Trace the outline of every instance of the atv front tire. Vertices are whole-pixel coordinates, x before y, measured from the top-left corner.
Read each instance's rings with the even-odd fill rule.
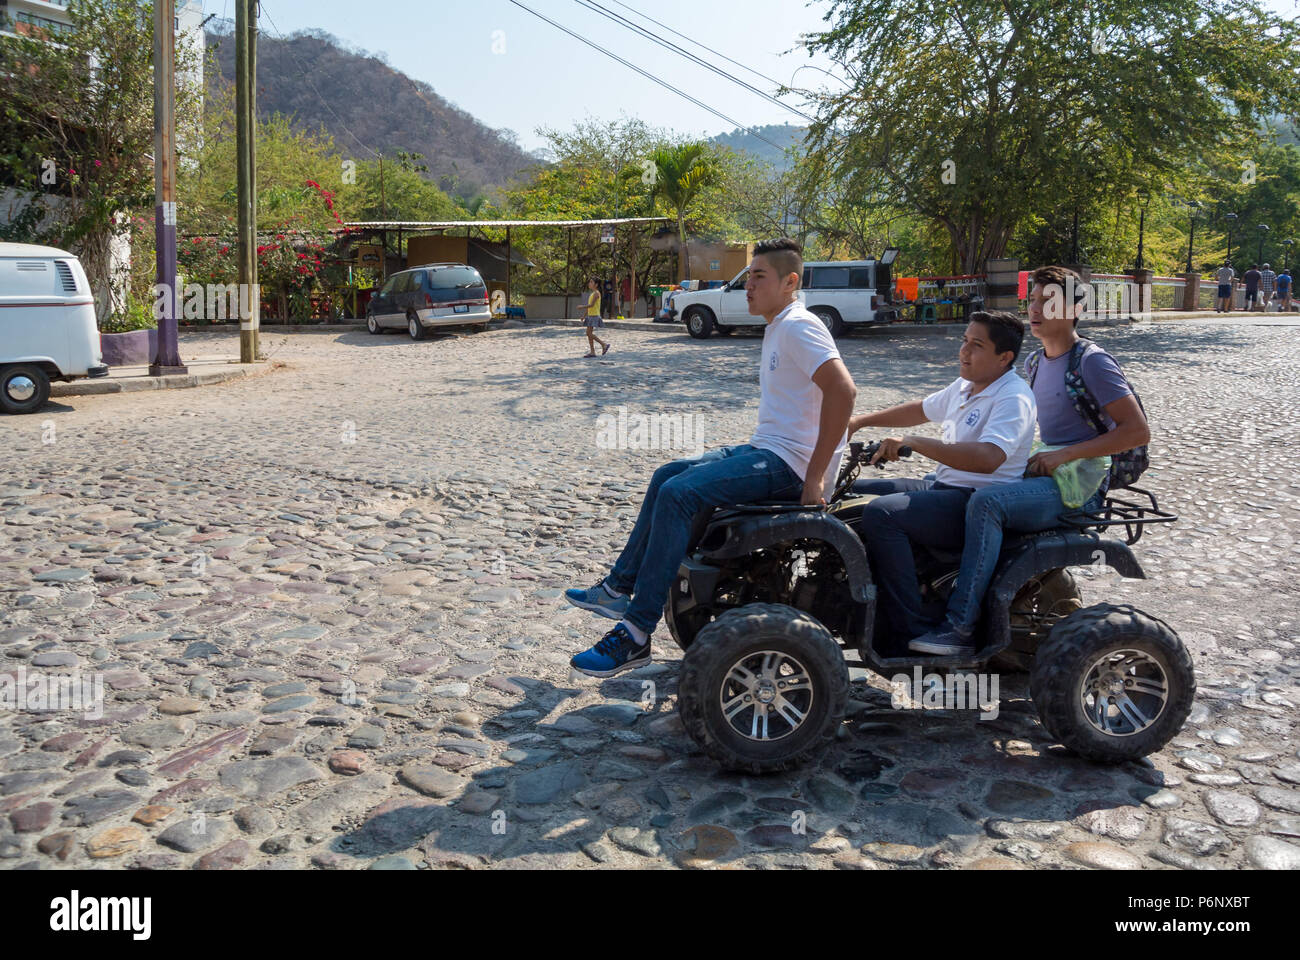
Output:
[[[757,603],[727,611],[701,629],[686,651],[679,680],[679,710],[687,733],[724,769],[758,774],[792,769],[807,762],[831,744],[844,715],[850,679],[842,651],[828,630],[814,618],[789,606]]]

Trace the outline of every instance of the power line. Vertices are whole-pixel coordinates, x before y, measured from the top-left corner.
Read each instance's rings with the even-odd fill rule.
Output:
[[[726,61],[747,71],[779,88],[785,85],[778,81],[746,65],[726,56],[718,51],[685,35],[682,31],[677,30],[617,0],[610,0],[615,4],[658,26],[675,34],[690,43]]]
[[[627,28],[665,48],[762,97],[769,102],[785,109],[812,123],[815,119],[775,97],[670,41],[666,40],[623,16],[610,10],[594,0],[575,0],[578,4],[611,20],[619,25]]]
[[[600,46],[587,38],[550,19],[527,6],[518,0],[508,0],[513,4],[625,66],[713,115],[738,128],[746,130],[756,137],[779,151],[784,150],[781,146],[764,137],[752,128],[724,114],[672,85]]]

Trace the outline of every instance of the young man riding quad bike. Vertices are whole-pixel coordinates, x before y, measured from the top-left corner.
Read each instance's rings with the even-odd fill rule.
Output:
[[[1191,658],[1169,625],[1129,605],[1099,603],[1084,609],[1068,567],[1104,563],[1128,578],[1146,578],[1130,548],[1148,523],[1177,519],[1159,509],[1154,495],[1135,487],[1087,498],[1081,510],[1064,509],[1053,527],[1003,535],[968,649],[933,656],[899,646],[895,637],[877,634],[878,574],[862,541],[872,537],[870,504],[878,497],[853,492],[861,467],[912,453],[897,439],[889,444],[853,442],[828,506],[822,509],[787,503],[742,504],[699,513],[664,612],[672,637],[685,652],[679,682],[679,708],[686,730],[708,754],[728,769],[758,773],[790,769],[813,757],[832,741],[843,718],[849,683],[845,653],[854,650],[864,665],[887,679],[919,667],[936,674],[1026,670],[1030,673],[1030,693],[1047,733],[1078,755],[1112,763],[1138,758],[1161,749],[1183,727],[1196,689]],[[937,624],[945,617],[961,563],[961,550],[913,544],[914,566],[923,620]],[[1126,529],[1124,543],[1103,535],[1118,525]]]

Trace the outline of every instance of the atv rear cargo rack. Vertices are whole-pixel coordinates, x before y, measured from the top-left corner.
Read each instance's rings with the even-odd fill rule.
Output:
[[[1092,529],[1102,530],[1114,526],[1124,526],[1126,534],[1126,544],[1131,545],[1140,540],[1145,524],[1171,522],[1178,519],[1177,515],[1160,510],[1155,495],[1146,490],[1136,487],[1127,487],[1123,491],[1148,498],[1149,505],[1130,501],[1108,494],[1100,510],[1091,512],[1075,511],[1060,515],[1060,521],[1081,530]]]

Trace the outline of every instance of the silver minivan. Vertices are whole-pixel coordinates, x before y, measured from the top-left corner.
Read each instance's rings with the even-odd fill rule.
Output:
[[[486,285],[477,270],[465,264],[439,263],[408,269],[391,275],[371,299],[366,312],[367,329],[374,335],[384,328],[404,328],[413,340],[422,340],[430,328],[441,326],[473,326],[484,331],[492,318]]]
[[[108,376],[109,368],[103,364],[93,296],[85,272],[75,255],[56,248],[18,243],[0,243],[0,408],[9,413],[33,413],[48,401],[51,381]]]

